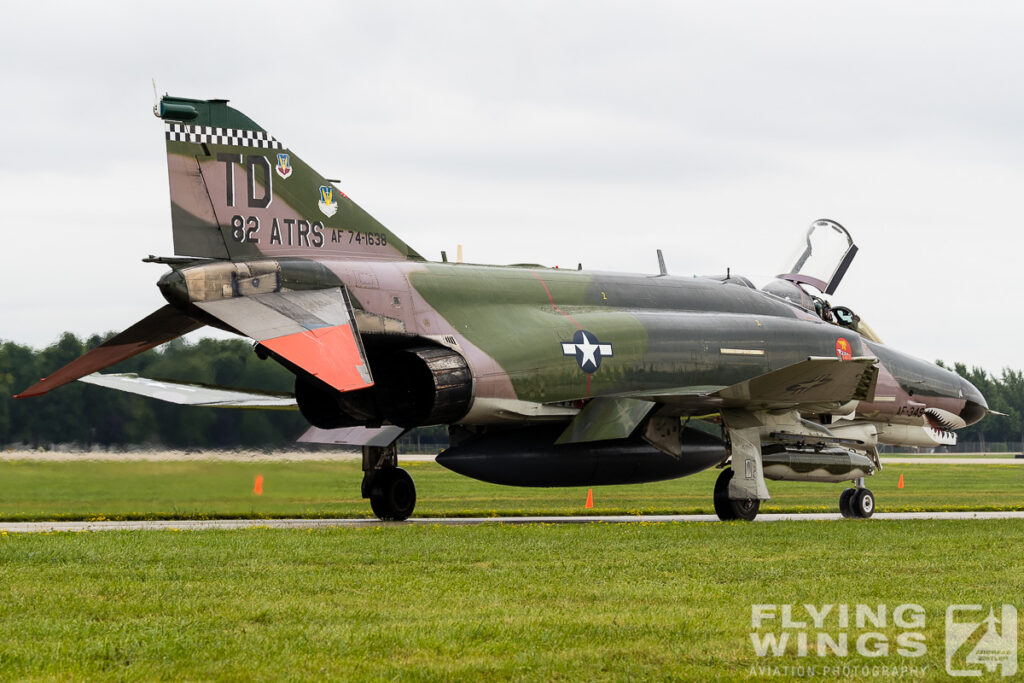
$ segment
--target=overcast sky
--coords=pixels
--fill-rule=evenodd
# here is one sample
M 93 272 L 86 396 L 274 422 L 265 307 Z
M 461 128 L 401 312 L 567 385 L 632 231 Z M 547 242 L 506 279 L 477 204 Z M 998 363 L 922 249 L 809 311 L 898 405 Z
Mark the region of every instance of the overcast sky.
M 66 330 L 84 334 L 125 328 L 164 303 L 154 284 L 165 267 L 139 262 L 146 254 L 171 254 L 170 218 L 162 124 L 151 115 L 154 77 L 161 93 L 200 98 L 227 98 L 351 195 L 355 201 L 430 259 L 462 243 L 467 260 L 484 263 L 536 262 L 589 269 L 657 272 L 655 249 L 662 247 L 671 273 L 774 275 L 812 220 L 827 216 L 846 226 L 862 249 L 832 302 L 853 308 L 891 345 L 930 360 L 959 361 L 993 370 L 1023 367 L 1020 270 L 1024 241 L 1019 203 L 1024 183 L 1024 9 L 1021 3 L 764 2 L 517 2 L 148 3 L 15 3 L 5 6 L 0 54 L 0 131 L 6 163 L 0 166 L 0 205 L 4 222 L 0 261 L 0 338 L 45 347 Z

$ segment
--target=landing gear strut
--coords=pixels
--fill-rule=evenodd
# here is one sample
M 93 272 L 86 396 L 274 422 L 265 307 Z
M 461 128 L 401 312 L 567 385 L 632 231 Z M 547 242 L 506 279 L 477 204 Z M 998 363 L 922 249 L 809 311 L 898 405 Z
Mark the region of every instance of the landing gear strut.
M 735 473 L 731 467 L 726 467 L 721 472 L 716 482 L 714 490 L 714 509 L 720 520 L 726 521 L 739 519 L 751 522 L 756 516 L 759 510 L 760 500 L 756 499 L 731 500 L 728 496 L 729 483 Z
M 397 451 L 393 444 L 387 447 L 371 446 L 364 446 L 362 460 L 364 475 L 362 483 L 362 496 L 370 500 L 372 510 L 378 518 L 384 521 L 401 521 L 410 517 L 416 505 L 416 491 L 412 477 L 404 470 L 397 467 Z
M 872 492 L 863 486 L 863 479 L 858 479 L 858 488 L 853 488 L 845 489 L 840 497 L 839 504 L 840 512 L 844 518 L 868 518 L 872 516 L 875 506 L 875 500 Z

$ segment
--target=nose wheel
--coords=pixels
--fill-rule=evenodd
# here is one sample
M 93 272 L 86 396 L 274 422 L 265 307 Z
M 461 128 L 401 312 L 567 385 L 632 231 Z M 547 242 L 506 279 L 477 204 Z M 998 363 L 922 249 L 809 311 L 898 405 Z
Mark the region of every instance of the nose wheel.
M 851 488 L 843 491 L 840 497 L 839 504 L 840 512 L 844 518 L 870 518 L 874 512 L 875 504 L 875 500 L 872 492 L 866 488 Z

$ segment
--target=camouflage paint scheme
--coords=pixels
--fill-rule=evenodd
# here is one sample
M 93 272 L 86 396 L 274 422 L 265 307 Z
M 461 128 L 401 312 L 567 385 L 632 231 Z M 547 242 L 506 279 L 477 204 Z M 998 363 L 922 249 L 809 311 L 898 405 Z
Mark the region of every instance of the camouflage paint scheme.
M 297 373 L 297 404 L 318 428 L 359 428 L 364 435 L 396 422 L 405 429 L 427 414 L 480 435 L 491 425 L 558 423 L 563 442 L 609 441 L 594 435 L 642 438 L 672 458 L 686 456 L 676 431 L 680 417 L 709 417 L 722 425 L 723 451 L 697 469 L 725 460 L 748 436 L 770 471 L 768 442 L 798 455 L 773 469 L 799 477 L 815 471 L 834 480 L 855 479 L 871 473 L 855 455 L 877 463 L 876 443 L 934 445 L 956 440 L 951 430 L 980 420 L 987 408 L 979 391 L 951 371 L 911 357 L 817 315 L 804 289 L 789 281 L 790 293 L 759 291 L 743 278 L 691 278 L 554 269 L 533 265 L 497 266 L 429 262 L 253 121 L 223 101 L 166 97 L 155 112 L 165 123 L 175 257 L 157 260 L 173 267 L 158 283 L 170 305 L 112 340 L 100 355 L 87 355 L 21 394 L 36 395 L 162 342 L 202 323 L 255 338 L 258 353 L 275 358 Z M 756 483 L 730 484 L 730 498 L 766 498 L 758 452 L 752 461 Z M 826 458 L 816 465 L 814 453 L 838 444 L 857 461 L 844 466 Z M 399 420 L 389 417 L 388 403 L 433 401 L 435 412 L 418 407 Z M 424 363 L 432 369 L 436 385 L 413 387 Z M 807 421 L 837 426 L 827 438 L 819 436 Z M 452 405 L 440 408 L 442 389 L 452 391 Z M 808 456 L 806 441 L 818 439 Z

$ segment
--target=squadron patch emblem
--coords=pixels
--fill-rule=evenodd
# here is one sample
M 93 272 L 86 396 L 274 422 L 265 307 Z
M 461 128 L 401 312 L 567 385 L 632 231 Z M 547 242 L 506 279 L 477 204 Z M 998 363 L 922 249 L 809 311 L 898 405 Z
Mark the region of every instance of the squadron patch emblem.
M 836 340 L 836 354 L 839 359 L 844 361 L 848 361 L 852 359 L 852 347 L 850 343 L 847 339 L 841 337 Z
M 338 206 L 337 200 L 334 196 L 334 188 L 327 186 L 320 186 L 319 190 L 320 194 L 320 199 L 318 203 L 319 208 L 326 216 L 331 217 L 337 212 Z
M 604 357 L 611 357 L 613 353 L 611 344 L 597 341 L 596 336 L 584 330 L 576 330 L 572 343 L 566 342 L 561 342 L 563 356 L 574 356 L 581 369 L 589 374 L 597 371 Z
M 280 153 L 276 155 L 277 157 L 277 164 L 275 169 L 277 173 L 281 178 L 286 179 L 292 174 L 292 168 L 290 164 L 290 155 L 286 153 Z

